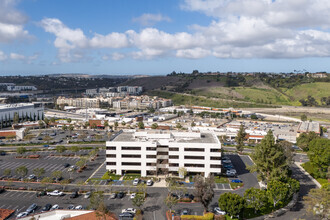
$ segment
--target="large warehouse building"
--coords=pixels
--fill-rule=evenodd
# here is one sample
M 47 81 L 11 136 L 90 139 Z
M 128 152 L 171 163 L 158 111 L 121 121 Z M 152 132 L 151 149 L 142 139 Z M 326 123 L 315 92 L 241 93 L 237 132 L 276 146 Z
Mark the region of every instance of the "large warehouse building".
M 12 124 L 16 115 L 18 116 L 20 121 L 26 121 L 28 120 L 33 121 L 40 120 L 43 118 L 44 112 L 44 108 L 42 104 L 43 103 L 18 103 L 16 104 L 8 104 L 0 105 L 0 119 L 2 123 L 3 124 L 7 123 L 8 124 Z
M 214 133 L 208 132 L 201 133 L 197 132 L 158 131 L 153 130 L 149 131 L 144 131 L 126 130 L 121 133 L 111 140 L 106 143 L 106 169 L 119 175 L 132 172 L 141 174 L 141 176 L 170 174 L 177 175 L 180 167 L 185 167 L 189 174 L 202 174 L 206 177 L 210 174 L 217 174 L 221 173 L 221 144 Z

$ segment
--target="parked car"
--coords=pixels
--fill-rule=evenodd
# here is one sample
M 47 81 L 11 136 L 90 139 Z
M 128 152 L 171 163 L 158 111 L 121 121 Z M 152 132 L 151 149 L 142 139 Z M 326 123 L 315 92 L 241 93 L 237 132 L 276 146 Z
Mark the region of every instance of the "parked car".
M 125 208 L 127 209 L 122 209 L 122 213 L 128 212 L 131 213 L 135 214 L 136 213 L 136 209 L 132 208 Z
M 28 176 L 28 180 L 32 180 L 36 179 L 36 176 L 33 174 L 32 174 Z
M 125 195 L 123 192 L 119 192 L 118 194 L 118 198 L 120 198 L 120 199 L 124 197 Z
M 52 205 L 51 204 L 47 204 L 42 208 L 41 212 L 45 212 L 50 210 L 52 207 Z
M 36 196 L 38 197 L 47 195 L 47 192 L 46 191 L 42 191 L 40 192 L 36 192 Z
M 125 212 L 118 215 L 120 216 L 118 217 L 123 218 L 133 218 L 134 216 L 134 214 L 133 213 Z
M 222 160 L 222 163 L 226 164 L 230 164 L 231 162 L 231 160 L 225 159 L 227 160 Z
M 237 173 L 229 170 L 226 171 L 226 176 L 230 177 L 234 177 L 237 176 Z
M 55 191 L 49 192 L 46 194 L 49 196 L 63 196 L 64 194 L 64 193 L 58 190 L 53 190 Z
M 64 166 L 62 167 L 66 168 L 70 166 L 70 164 L 68 163 L 66 163 L 62 165 Z
M 215 207 L 214 209 L 214 213 L 218 215 L 226 215 L 226 212 L 221 210 L 219 207 Z
M 118 196 L 117 195 L 116 193 L 112 193 L 110 196 L 110 199 L 114 199 Z
M 78 197 L 79 193 L 78 195 L 78 191 L 76 191 L 72 192 L 72 194 L 70 196 L 70 198 L 74 198 Z
M 130 196 L 131 199 L 134 199 L 136 197 L 136 193 L 132 193 Z
M 175 193 L 171 193 L 171 197 L 173 197 L 177 199 L 179 199 L 179 196 L 176 194 Z
M 75 210 L 82 210 L 83 209 L 82 205 L 79 205 L 75 207 Z
M 147 186 L 152 186 L 153 185 L 153 181 L 152 180 L 148 180 L 146 183 Z
M 89 192 L 87 192 L 84 196 L 85 200 L 86 199 L 90 198 L 91 194 L 90 190 Z
M 67 209 L 71 210 L 75 209 L 75 206 L 71 204 L 71 205 L 68 206 Z
M 28 207 L 26 211 L 28 214 L 29 214 L 33 212 L 34 212 L 37 207 L 37 205 L 38 204 L 34 203 Z
M 186 209 L 184 209 L 181 211 L 181 215 L 188 215 L 189 213 L 190 212 Z
M 30 214 L 27 212 L 23 212 L 19 213 L 16 217 L 18 218 L 22 218 L 27 216 Z
M 56 204 L 52 206 L 50 210 L 50 211 L 54 210 L 59 209 L 59 206 L 60 205 Z
M 236 183 L 243 183 L 243 181 L 238 179 L 232 179 L 231 182 Z
M 137 186 L 139 183 L 139 179 L 137 178 L 136 177 L 133 181 L 133 186 Z
M 223 167 L 227 169 L 233 169 L 235 167 L 231 164 L 224 164 Z

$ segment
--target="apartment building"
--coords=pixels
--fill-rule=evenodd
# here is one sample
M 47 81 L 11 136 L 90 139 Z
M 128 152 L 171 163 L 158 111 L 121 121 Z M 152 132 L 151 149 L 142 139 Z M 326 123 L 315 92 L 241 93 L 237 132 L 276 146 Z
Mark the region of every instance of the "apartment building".
M 201 174 L 206 177 L 210 174 L 217 174 L 221 173 L 221 144 L 215 134 L 211 132 L 186 132 L 153 130 L 149 131 L 145 131 L 125 130 L 110 141 L 106 142 L 106 169 L 119 175 L 132 172 L 139 172 L 141 176 L 154 175 L 163 175 L 167 174 L 178 175 L 178 171 L 180 167 L 186 168 L 189 174 Z

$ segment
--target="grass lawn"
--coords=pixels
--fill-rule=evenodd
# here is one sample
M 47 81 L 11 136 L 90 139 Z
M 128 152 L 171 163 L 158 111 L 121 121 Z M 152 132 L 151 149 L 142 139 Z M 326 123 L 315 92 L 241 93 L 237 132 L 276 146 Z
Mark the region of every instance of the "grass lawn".
M 245 184 L 241 183 L 236 183 L 230 182 L 230 185 L 232 189 L 237 189 L 235 188 L 241 187 Z
M 123 181 L 124 180 L 134 180 L 135 178 L 139 178 L 142 176 L 139 174 L 128 174 L 124 175 Z
M 106 179 L 119 180 L 121 176 L 120 175 L 116 175 L 111 173 L 107 171 L 102 177 L 101 179 L 106 180 Z
M 316 168 L 309 162 L 305 162 L 307 163 L 302 164 L 302 166 L 306 171 L 307 172 L 317 180 L 321 185 L 325 183 L 328 183 L 328 180 L 327 179 L 319 178 L 315 178 L 314 172 L 315 174 L 316 172 Z
M 228 178 L 226 177 L 222 177 L 216 176 L 215 179 L 215 183 L 228 183 Z

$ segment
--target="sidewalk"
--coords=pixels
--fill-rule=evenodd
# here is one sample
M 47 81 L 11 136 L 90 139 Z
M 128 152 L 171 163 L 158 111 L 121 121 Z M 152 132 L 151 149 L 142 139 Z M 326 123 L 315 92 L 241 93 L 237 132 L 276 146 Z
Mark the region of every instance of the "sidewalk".
M 166 183 L 165 178 L 161 178 L 159 182 L 155 182 L 153 185 L 153 187 L 166 187 Z

